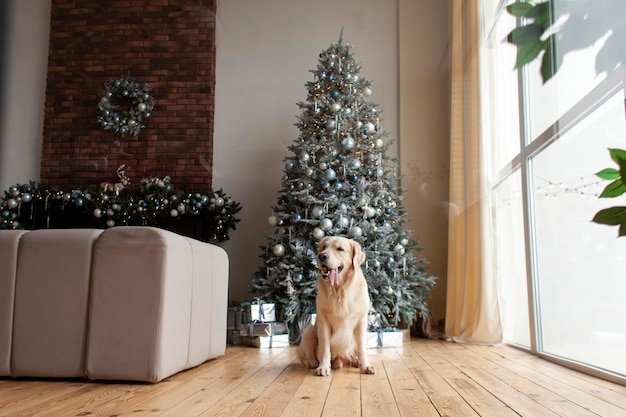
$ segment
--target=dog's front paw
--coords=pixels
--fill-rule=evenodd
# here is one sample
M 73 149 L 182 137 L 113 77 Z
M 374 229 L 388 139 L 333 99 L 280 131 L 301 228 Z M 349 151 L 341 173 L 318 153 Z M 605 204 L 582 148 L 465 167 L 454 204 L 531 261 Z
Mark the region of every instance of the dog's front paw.
M 373 366 L 369 365 L 364 365 L 366 366 L 361 366 L 361 372 L 365 374 L 375 374 L 375 370 Z
M 330 374 L 330 368 L 328 367 L 321 367 L 321 366 L 316 369 L 316 375 L 319 376 L 329 376 Z
M 305 366 L 310 369 L 313 369 L 318 367 L 319 366 L 319 362 L 315 359 L 308 358 L 304 358 L 302 361 L 304 365 Z

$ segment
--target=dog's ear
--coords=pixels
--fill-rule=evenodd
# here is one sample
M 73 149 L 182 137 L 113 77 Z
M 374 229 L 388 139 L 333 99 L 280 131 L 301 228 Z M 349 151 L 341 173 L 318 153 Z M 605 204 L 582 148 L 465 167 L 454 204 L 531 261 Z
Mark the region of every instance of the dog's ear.
M 357 267 L 364 263 L 366 258 L 365 254 L 362 250 L 361 245 L 356 241 L 352 240 L 351 242 L 352 250 L 352 254 L 353 264 L 356 268 Z
M 326 241 L 327 241 L 329 237 L 327 236 L 323 238 L 322 238 L 319 243 L 318 246 L 318 252 L 319 252 L 324 249 L 325 249 Z

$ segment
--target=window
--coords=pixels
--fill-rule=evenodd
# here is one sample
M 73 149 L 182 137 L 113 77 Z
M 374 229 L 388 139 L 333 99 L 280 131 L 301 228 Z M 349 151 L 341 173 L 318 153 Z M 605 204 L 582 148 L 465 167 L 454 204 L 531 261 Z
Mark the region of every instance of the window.
M 489 181 L 491 224 L 495 268 L 505 341 L 539 353 L 626 381 L 626 304 L 623 299 L 626 292 L 626 237 L 617 238 L 617 229 L 590 222 L 595 213 L 601 209 L 626 203 L 597 197 L 607 183 L 594 175 L 601 169 L 615 165 L 609 157 L 608 148 L 626 148 L 626 127 L 623 65 L 610 72 L 597 73 L 595 63 L 610 32 L 603 33 L 600 29 L 619 15 L 607 7 L 598 24 L 599 39 L 590 46 L 567 53 L 556 75 L 544 84 L 540 77 L 539 60 L 519 71 L 512 70 L 515 60 L 515 47 L 503 41 L 518 22 L 506 12 L 504 2 L 497 3 L 484 1 L 486 38 L 481 49 L 483 137 Z M 568 0 L 553 0 L 553 11 L 564 19 L 572 18 L 561 8 Z M 567 47 L 557 41 L 556 48 Z

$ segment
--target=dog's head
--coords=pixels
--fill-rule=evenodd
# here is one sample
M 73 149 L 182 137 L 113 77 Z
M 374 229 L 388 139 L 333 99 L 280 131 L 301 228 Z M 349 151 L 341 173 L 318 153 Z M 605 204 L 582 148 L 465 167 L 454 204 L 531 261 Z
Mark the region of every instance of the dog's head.
M 332 287 L 337 288 L 342 282 L 346 271 L 358 268 L 365 260 L 365 256 L 359 243 L 353 240 L 343 237 L 329 236 L 321 240 L 318 249 L 318 267 L 322 274 L 322 278 L 329 281 Z

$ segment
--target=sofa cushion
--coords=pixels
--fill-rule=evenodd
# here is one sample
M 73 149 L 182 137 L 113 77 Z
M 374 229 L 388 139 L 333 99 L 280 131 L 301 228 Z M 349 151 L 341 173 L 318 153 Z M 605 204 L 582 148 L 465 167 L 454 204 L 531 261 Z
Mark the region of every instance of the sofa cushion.
M 16 274 L 19 242 L 22 236 L 28 232 L 24 230 L 3 230 L 0 234 L 0 343 L 0 376 L 7 376 L 11 375 L 10 370 L 13 323 L 13 316 Z
M 95 245 L 92 275 L 91 310 L 86 362 L 86 374 L 91 379 L 112 379 L 150 381 L 155 382 L 186 368 L 188 357 L 191 324 L 192 274 L 192 253 L 189 240 L 181 235 L 155 228 L 135 226 L 127 227 L 109 228 L 102 234 Z
M 225 313 L 228 308 L 228 270 L 229 266 L 227 253 L 220 247 L 188 238 L 193 255 L 192 274 L 192 311 L 189 350 L 186 368 L 198 365 L 209 359 L 223 355 L 225 351 L 227 331 L 227 319 Z
M 93 245 L 102 230 L 92 229 L 34 230 L 22 236 L 19 245 L 15 292 L 11 374 L 15 376 L 36 377 L 84 377 L 84 353 L 85 349 L 87 320 L 89 308 L 89 287 Z

